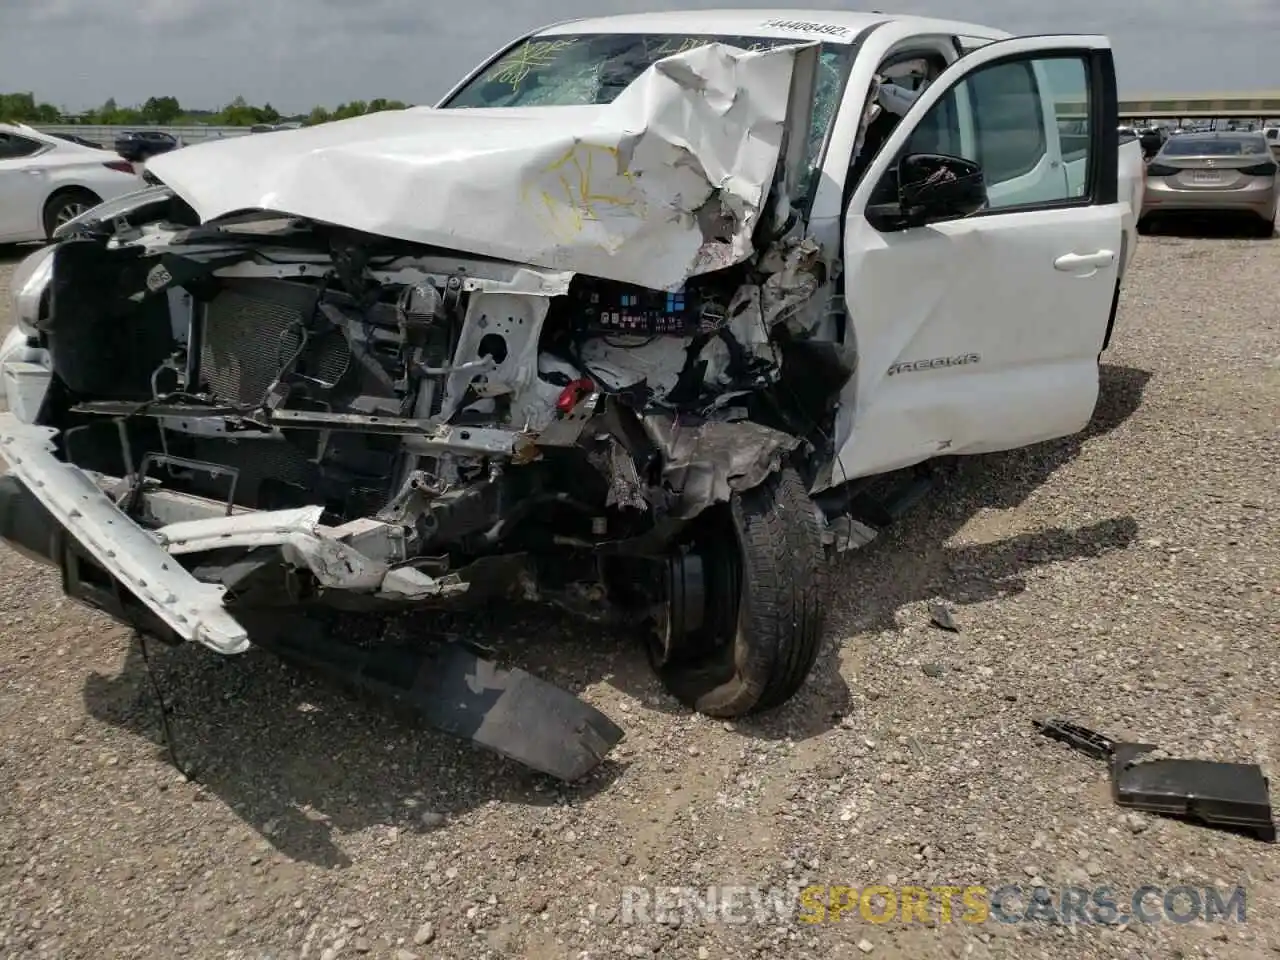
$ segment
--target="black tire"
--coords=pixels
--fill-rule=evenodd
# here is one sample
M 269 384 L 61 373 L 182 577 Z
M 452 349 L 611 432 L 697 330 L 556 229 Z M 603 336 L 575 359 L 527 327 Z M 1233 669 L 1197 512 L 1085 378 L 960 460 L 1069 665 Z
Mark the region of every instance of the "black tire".
M 771 709 L 785 703 L 800 689 L 814 665 L 822 641 L 827 565 L 818 515 L 799 475 L 789 467 L 730 501 L 720 528 L 729 548 L 720 562 L 736 564 L 735 576 L 720 578 L 731 583 L 729 603 L 710 603 L 729 611 L 699 649 L 655 665 L 662 682 L 681 702 L 708 716 L 727 719 Z
M 1267 220 L 1260 217 L 1255 224 L 1252 231 L 1254 236 L 1260 239 L 1268 239 L 1274 236 L 1275 232 L 1275 224 L 1274 220 Z
M 43 222 L 46 238 L 51 239 L 54 231 L 62 222 L 101 203 L 100 198 L 90 191 L 82 189 L 72 189 L 55 194 L 46 203 L 43 214 Z
M 1139 218 L 1136 223 L 1136 230 L 1139 235 L 1144 236 L 1150 235 L 1151 231 L 1151 222 L 1150 218 Z

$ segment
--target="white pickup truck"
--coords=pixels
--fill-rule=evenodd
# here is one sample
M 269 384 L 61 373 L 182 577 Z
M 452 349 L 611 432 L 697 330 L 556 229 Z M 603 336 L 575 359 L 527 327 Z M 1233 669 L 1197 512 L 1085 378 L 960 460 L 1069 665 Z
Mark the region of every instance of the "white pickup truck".
M 472 660 L 367 662 L 380 652 L 301 635 L 298 622 L 315 607 L 424 608 L 537 596 L 579 609 L 604 601 L 628 623 L 645 623 L 653 666 L 676 696 L 707 715 L 731 717 L 780 705 L 802 687 L 821 643 L 827 552 L 866 545 L 917 480 L 915 469 L 941 458 L 1014 448 L 1080 432 L 1091 418 L 1142 198 L 1137 144 L 1121 146 L 1112 49 L 1103 36 L 1015 36 L 981 25 L 876 12 L 719 10 L 641 14 L 559 23 L 512 42 L 465 77 L 440 105 L 188 147 L 150 162 L 162 186 L 85 214 L 18 270 L 14 286 L 17 325 L 2 364 L 13 414 L 0 419 L 0 446 L 11 468 L 0 484 L 0 536 L 62 568 L 68 593 L 102 606 L 143 633 L 235 655 L 253 643 L 357 673 L 420 703 L 434 722 L 562 777 L 580 776 L 622 735 L 604 716 Z

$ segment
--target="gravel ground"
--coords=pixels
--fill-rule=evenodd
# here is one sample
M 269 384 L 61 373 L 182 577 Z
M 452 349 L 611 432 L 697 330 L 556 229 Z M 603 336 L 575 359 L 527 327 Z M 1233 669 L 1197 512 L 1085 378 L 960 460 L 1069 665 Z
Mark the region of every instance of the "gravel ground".
M 1280 321 L 1275 310 L 1280 241 L 1146 237 L 1128 284 L 1094 422 L 1085 436 L 967 462 L 946 490 L 870 551 L 839 563 L 828 647 L 803 695 L 773 715 L 734 727 L 691 715 L 664 695 L 631 643 L 536 610 L 502 615 L 475 625 L 508 659 L 578 691 L 625 726 L 628 739 L 589 783 L 566 788 L 313 681 L 255 652 L 227 661 L 194 647 L 154 655 L 160 685 L 176 703 L 175 736 L 198 778 L 187 782 L 166 762 L 154 700 L 140 659 L 119 627 L 64 600 L 52 573 L 0 549 L 0 954 L 78 957 L 535 957 L 1182 957 L 1280 957 L 1280 862 L 1275 848 L 1245 837 L 1120 811 L 1111 803 L 1103 765 L 1035 734 L 1028 718 L 1045 712 L 1191 756 L 1275 764 L 1280 733 L 1280 491 Z M 942 922 L 869 924 L 853 913 L 838 923 L 629 924 L 620 910 L 623 886 L 804 883 L 998 885 L 1247 884 L 1248 923 L 1093 926 Z M 929 627 L 928 603 L 949 601 L 961 633 Z M 0 293 L 17 252 L 0 252 Z

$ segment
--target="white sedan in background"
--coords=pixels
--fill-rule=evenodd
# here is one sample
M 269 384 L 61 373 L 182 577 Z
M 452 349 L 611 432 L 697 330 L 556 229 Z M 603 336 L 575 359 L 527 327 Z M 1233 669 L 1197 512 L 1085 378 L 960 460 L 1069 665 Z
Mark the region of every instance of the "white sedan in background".
M 131 164 L 108 150 L 95 149 L 42 133 L 26 126 L 0 123 L 0 243 L 48 239 L 57 227 L 100 203 L 144 188 L 146 184 Z

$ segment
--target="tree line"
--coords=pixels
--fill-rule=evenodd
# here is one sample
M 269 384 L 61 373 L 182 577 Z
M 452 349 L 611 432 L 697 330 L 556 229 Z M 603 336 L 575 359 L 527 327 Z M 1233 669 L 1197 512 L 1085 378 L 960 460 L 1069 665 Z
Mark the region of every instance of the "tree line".
M 175 96 L 152 97 L 140 106 L 119 106 L 113 97 L 99 107 L 72 114 L 52 104 L 37 101 L 31 92 L 17 93 L 0 93 L 0 121 L 34 124 L 74 124 L 128 126 L 151 125 L 177 126 L 202 124 L 222 126 L 247 126 L 293 121 L 309 125 L 348 118 L 379 111 L 405 109 L 408 105 L 401 101 L 382 98 L 367 101 L 356 100 L 341 104 L 332 109 L 317 105 L 308 114 L 284 115 L 269 103 L 258 106 L 250 104 L 242 96 L 218 110 L 195 110 L 183 107 Z

